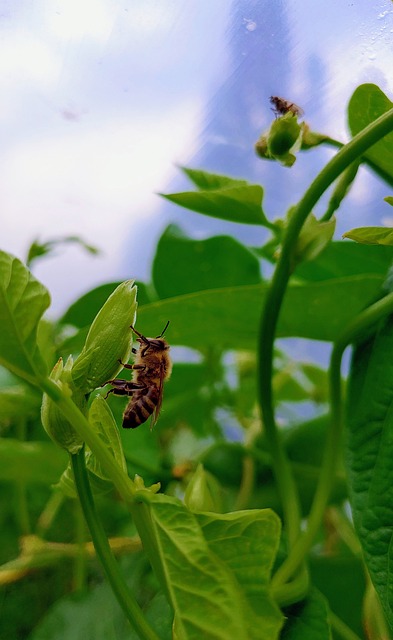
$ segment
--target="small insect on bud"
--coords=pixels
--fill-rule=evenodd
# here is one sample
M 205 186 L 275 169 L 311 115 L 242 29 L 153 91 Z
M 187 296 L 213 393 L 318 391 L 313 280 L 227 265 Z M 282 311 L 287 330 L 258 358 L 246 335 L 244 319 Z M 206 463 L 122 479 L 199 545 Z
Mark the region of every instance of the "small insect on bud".
M 107 381 L 112 387 L 105 397 L 112 393 L 116 395 L 131 396 L 123 416 L 122 428 L 136 428 L 152 415 L 152 427 L 154 426 L 158 418 L 162 402 L 164 381 L 170 377 L 172 365 L 169 355 L 169 345 L 163 336 L 169 324 L 169 320 L 160 335 L 155 338 L 147 338 L 131 326 L 132 331 L 137 335 L 137 340 L 140 344 L 139 350 L 132 350 L 136 355 L 135 363 L 131 365 L 121 363 L 126 369 L 134 370 L 134 376 L 132 381 L 117 379 Z
M 290 113 L 299 117 L 301 117 L 304 115 L 304 111 L 297 105 L 293 102 L 287 100 L 283 98 L 276 96 L 271 96 L 270 101 L 273 106 L 272 111 L 275 113 L 276 117 Z

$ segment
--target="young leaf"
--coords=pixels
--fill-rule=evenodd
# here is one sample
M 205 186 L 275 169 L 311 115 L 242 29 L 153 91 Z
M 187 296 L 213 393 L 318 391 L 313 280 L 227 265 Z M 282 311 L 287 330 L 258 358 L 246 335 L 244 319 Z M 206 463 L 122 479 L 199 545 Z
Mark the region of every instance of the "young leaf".
M 160 299 L 204 289 L 214 289 L 227 286 L 233 286 L 249 284 L 256 284 L 261 281 L 259 261 L 251 251 L 230 236 L 221 236 L 209 238 L 205 240 L 196 240 L 188 237 L 175 225 L 170 225 L 164 232 L 158 243 L 153 264 L 153 282 Z
M 42 358 L 37 345 L 37 331 L 41 316 L 50 304 L 50 297 L 44 286 L 36 280 L 24 265 L 16 258 L 0 250 L 0 363 L 14 373 L 33 384 L 37 384 L 36 378 L 46 374 L 46 366 Z
M 237 514 L 232 514 L 233 520 L 227 523 L 227 538 L 219 556 L 215 547 L 218 539 L 214 516 L 207 515 L 202 529 L 198 517 L 188 511 L 179 500 L 162 495 L 154 495 L 146 491 L 140 491 L 137 495 L 144 503 L 143 508 L 147 510 L 150 523 L 148 530 L 138 526 L 144 545 L 163 588 L 166 592 L 175 614 L 174 635 L 183 640 L 198 640 L 202 637 L 207 640 L 226 640 L 230 638 L 241 638 L 245 640 L 258 640 L 262 637 L 276 640 L 283 620 L 278 609 L 271 600 L 263 584 L 260 590 L 262 597 L 253 590 L 257 587 L 256 572 L 261 571 L 259 567 L 234 570 L 239 564 L 239 551 L 241 547 L 240 531 L 244 532 L 250 524 L 250 518 L 258 512 L 247 512 L 248 523 L 238 524 L 235 519 Z M 274 550 L 268 562 L 264 564 L 267 579 L 278 543 L 280 528 L 278 518 L 270 511 L 270 521 L 266 534 L 267 556 Z M 258 597 L 259 609 L 255 611 L 253 596 Z M 212 527 L 213 533 L 204 535 L 204 527 Z M 265 544 L 259 537 L 256 543 L 259 549 Z M 230 528 L 235 531 L 235 539 L 231 541 Z M 242 547 L 242 553 L 247 555 L 248 545 Z M 222 532 L 225 525 L 219 524 L 217 530 Z M 225 516 L 217 516 L 221 523 Z
M 390 570 L 393 560 L 391 542 L 393 534 L 393 416 L 391 408 L 393 403 L 393 362 L 391 356 L 393 349 L 393 320 L 390 316 L 373 337 L 358 345 L 354 351 L 351 366 L 347 407 L 347 417 L 348 433 L 346 441 L 346 453 L 352 509 L 355 527 L 360 540 L 369 573 L 379 597 L 390 625 L 393 626 L 393 578 Z
M 351 230 L 343 234 L 343 237 L 351 239 L 359 243 L 374 245 L 384 245 L 393 246 L 393 229 L 385 227 L 359 227 Z
M 263 190 L 261 186 L 248 184 L 239 184 L 237 180 L 235 185 L 231 184 L 218 187 L 213 189 L 209 185 L 209 188 L 195 192 L 184 192 L 172 194 L 160 194 L 168 200 L 188 209 L 213 217 L 226 220 L 245 224 L 264 225 L 269 224 L 262 210 L 262 204 Z

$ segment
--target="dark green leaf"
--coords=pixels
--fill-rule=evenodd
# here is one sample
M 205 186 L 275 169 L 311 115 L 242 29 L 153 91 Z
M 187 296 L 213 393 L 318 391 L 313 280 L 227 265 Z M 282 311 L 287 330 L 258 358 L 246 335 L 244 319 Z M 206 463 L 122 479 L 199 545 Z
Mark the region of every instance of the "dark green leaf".
M 157 327 L 164 326 L 168 319 L 172 322 L 166 336 L 170 343 L 204 350 L 208 344 L 227 349 L 255 349 L 257 339 L 260 316 L 266 292 L 266 285 L 251 285 L 249 286 L 210 290 L 176 297 L 141 307 L 138 314 L 138 320 L 146 335 L 157 335 Z M 289 286 L 282 309 L 278 326 L 278 337 L 296 336 L 314 339 L 331 341 L 336 339 L 346 324 L 350 321 L 365 307 L 379 297 L 383 280 L 380 276 L 361 275 L 302 285 Z
M 348 119 L 349 125 L 352 135 L 356 135 L 368 125 L 393 107 L 393 103 L 389 99 L 375 84 L 363 84 L 356 89 L 351 98 L 348 107 Z M 391 184 L 393 180 L 393 133 L 391 133 L 372 146 L 364 155 L 369 164 Z
M 303 263 L 297 267 L 295 275 L 310 281 L 317 281 L 354 275 L 367 274 L 377 274 L 384 275 L 387 271 L 392 263 L 393 259 L 393 249 L 389 247 L 379 246 L 365 246 L 358 244 L 340 241 L 330 243 L 317 259 L 307 263 Z
M 361 638 L 364 638 L 364 628 L 362 622 L 362 611 L 364 603 L 365 587 L 366 581 L 363 560 L 351 554 L 343 555 L 335 553 L 328 555 L 309 555 L 309 565 L 312 582 L 328 600 L 331 611 L 335 614 Z
M 68 458 L 66 453 L 49 442 L 22 442 L 8 438 L 0 439 L 0 480 L 19 482 L 38 483 L 48 485 L 57 482 L 67 463 Z
M 312 589 L 306 600 L 295 605 L 285 611 L 287 619 L 281 635 L 281 640 L 331 640 L 331 635 L 330 626 L 328 622 L 328 605 L 324 596 L 315 589 Z
M 393 533 L 393 416 L 391 408 L 393 403 L 393 361 L 391 355 L 393 351 L 393 319 L 389 318 L 372 338 L 357 346 L 353 355 L 350 374 L 347 413 L 348 434 L 346 440 L 347 449 L 346 453 L 349 478 L 351 501 L 355 527 L 362 545 L 364 556 L 370 575 L 385 611 L 389 623 L 393 627 L 393 579 L 389 568 L 393 560 L 391 542 Z
M 20 418 L 29 419 L 39 414 L 42 396 L 33 392 L 32 388 L 21 384 L 0 389 L 0 422 L 13 422 Z
M 230 236 L 221 236 L 200 240 L 195 240 L 184 235 L 176 225 L 170 225 L 164 232 L 159 240 L 153 264 L 153 280 L 155 288 L 160 298 L 166 298 L 207 289 L 258 283 L 261 279 L 259 261 L 249 250 Z
M 36 280 L 24 265 L 16 258 L 4 252 L 0 252 L 0 363 L 14 373 L 32 383 L 37 385 L 36 378 L 46 374 L 46 367 L 37 345 L 37 329 L 42 315 L 49 305 L 50 297 L 44 286 Z
M 343 234 L 343 237 L 351 239 L 359 243 L 374 245 L 386 245 L 393 246 L 393 229 L 385 227 L 359 227 L 351 230 Z
M 265 225 L 267 221 L 262 210 L 262 204 L 263 190 L 261 186 L 248 184 L 236 184 L 234 185 L 230 183 L 231 187 L 226 185 L 214 189 L 209 187 L 206 190 L 194 192 L 184 192 L 172 194 L 160 194 L 168 200 L 188 209 L 213 217 L 243 224 Z

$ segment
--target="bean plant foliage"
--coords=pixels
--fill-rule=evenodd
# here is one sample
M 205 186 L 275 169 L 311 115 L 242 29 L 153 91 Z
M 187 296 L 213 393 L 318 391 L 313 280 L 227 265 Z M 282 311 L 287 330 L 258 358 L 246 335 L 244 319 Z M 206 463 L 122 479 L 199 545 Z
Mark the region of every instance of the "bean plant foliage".
M 20 260 L 0 251 L 0 412 L 1 546 L 2 620 L 0 638 L 58 639 L 245 640 L 315 640 L 393 637 L 393 579 L 391 574 L 393 521 L 393 355 L 392 230 L 384 227 L 348 227 L 344 239 L 334 239 L 335 221 L 362 165 L 386 182 L 386 202 L 381 201 L 381 218 L 393 202 L 393 103 L 375 84 L 358 86 L 347 107 L 351 140 L 345 144 L 310 130 L 307 122 L 290 111 L 276 118 L 255 145 L 262 162 L 280 162 L 284 177 L 301 153 L 313 153 L 317 145 L 335 146 L 336 153 L 310 184 L 303 197 L 278 219 L 264 208 L 262 185 L 185 167 L 191 190 L 163 196 L 184 209 L 233 223 L 233 234 L 197 240 L 170 224 L 159 238 L 149 282 L 105 283 L 82 296 L 56 321 L 46 318 L 50 295 Z M 108 380 L 125 376 L 120 363 L 132 361 L 133 324 L 146 336 L 158 336 L 169 319 L 166 337 L 171 346 L 174 365 L 157 425 L 151 430 L 148 422 L 135 429 L 121 429 L 125 398 L 106 397 Z M 318 354 L 321 342 L 331 346 L 328 367 L 291 357 L 287 339 L 307 339 Z M 26 262 L 46 255 L 61 239 L 35 243 Z M 254 242 L 249 246 L 236 240 L 237 224 L 252 225 Z M 340 362 L 347 347 L 352 359 L 346 376 Z M 328 194 L 323 215 L 314 210 L 325 190 Z M 71 237 L 92 252 L 97 250 Z

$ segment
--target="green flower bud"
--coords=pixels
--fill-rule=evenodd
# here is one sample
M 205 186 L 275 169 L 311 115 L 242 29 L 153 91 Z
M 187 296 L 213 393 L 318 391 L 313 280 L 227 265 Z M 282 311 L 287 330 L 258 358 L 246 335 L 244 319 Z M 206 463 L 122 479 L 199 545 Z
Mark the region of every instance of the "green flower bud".
M 72 454 L 76 453 L 83 447 L 83 442 L 75 431 L 62 412 L 52 400 L 44 393 L 41 410 L 41 419 L 45 430 L 49 436 L 56 444 L 65 449 Z M 72 392 L 71 370 L 73 363 L 71 356 L 64 367 L 62 358 L 60 358 L 54 367 L 49 377 L 60 386 L 64 392 L 71 396 L 78 406 L 82 409 L 85 402 L 84 398 L 80 396 L 76 397 Z
M 301 148 L 303 132 L 305 126 L 304 123 L 299 124 L 296 115 L 289 111 L 288 113 L 273 121 L 269 129 L 260 137 L 255 146 L 256 153 L 262 158 L 273 159 L 277 160 L 286 166 L 290 166 L 295 162 L 296 158 L 294 154 Z
M 184 501 L 187 507 L 192 511 L 203 511 L 220 512 L 222 507 L 221 503 L 220 488 L 215 478 L 208 472 L 204 468 L 202 464 L 199 464 L 188 485 L 185 494 Z
M 121 369 L 119 359 L 126 362 L 130 356 L 132 345 L 132 331 L 129 326 L 134 324 L 137 305 L 136 298 L 137 289 L 131 279 L 120 284 L 110 296 L 95 318 L 88 333 L 85 344 L 72 369 L 72 379 L 74 384 L 83 394 L 87 394 L 116 376 Z

